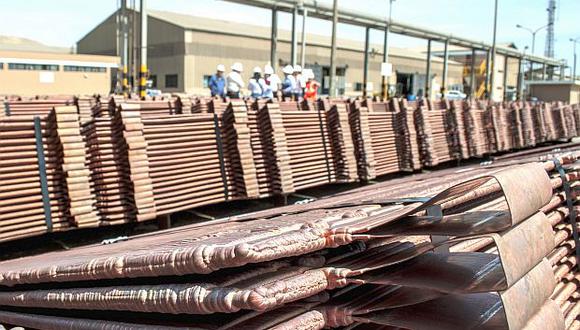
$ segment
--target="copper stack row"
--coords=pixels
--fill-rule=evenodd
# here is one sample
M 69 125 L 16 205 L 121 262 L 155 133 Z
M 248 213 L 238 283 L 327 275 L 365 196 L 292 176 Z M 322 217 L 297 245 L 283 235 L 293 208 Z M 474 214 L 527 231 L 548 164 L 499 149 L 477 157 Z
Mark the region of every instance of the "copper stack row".
M 81 132 L 78 116 L 74 107 L 59 107 L 44 118 L 21 117 L 17 116 L 3 119 L 0 125 L 0 192 L 1 196 L 0 209 L 0 241 L 11 240 L 75 227 L 92 227 L 98 224 L 94 196 L 91 186 L 85 153 L 85 146 Z
M 74 101 L 72 97 L 62 96 L 64 97 L 52 97 L 44 99 L 40 98 L 30 99 L 13 99 L 5 101 L 3 105 L 4 107 L 1 116 L 13 117 L 16 116 L 30 117 L 39 116 L 45 116 L 49 114 L 51 110 L 55 107 L 69 105 L 73 105 Z
M 96 329 L 105 327 L 126 329 L 163 327 L 209 329 L 301 329 L 386 327 L 412 329 L 575 329 L 580 323 L 577 289 L 579 272 L 574 268 L 576 261 L 577 198 L 572 192 L 580 182 L 579 153 L 575 152 L 537 163 L 537 158 L 517 160 L 518 166 L 507 163 L 443 171 L 437 177 L 421 175 L 370 186 L 308 204 L 296 205 L 177 228 L 108 245 L 97 245 L 0 262 L 0 323 L 47 329 Z

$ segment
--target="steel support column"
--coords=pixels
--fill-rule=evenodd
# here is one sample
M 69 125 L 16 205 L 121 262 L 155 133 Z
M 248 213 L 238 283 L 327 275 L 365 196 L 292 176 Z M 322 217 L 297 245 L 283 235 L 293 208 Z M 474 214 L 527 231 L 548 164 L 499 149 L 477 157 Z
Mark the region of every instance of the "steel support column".
M 543 63 L 542 70 L 542 80 L 546 80 L 547 68 L 547 67 L 546 63 Z
M 332 27 L 331 48 L 330 69 L 330 73 L 329 92 L 330 96 L 336 96 L 336 47 L 336 39 L 338 20 L 338 0 L 333 0 L 333 14 Z
M 388 47 L 389 29 L 389 25 L 387 25 L 384 32 L 383 54 L 383 58 L 382 62 L 387 64 L 388 60 Z M 388 81 L 389 77 L 382 75 L 381 80 L 381 95 L 383 99 L 388 99 L 389 95 L 388 94 Z
M 140 43 L 140 72 L 139 93 L 142 98 L 146 96 L 146 85 L 148 72 L 147 61 L 148 52 L 147 51 L 148 44 L 147 40 L 148 36 L 148 16 L 146 0 L 140 0 L 140 16 L 141 20 Z
M 518 74 L 517 93 L 517 97 L 519 101 L 523 100 L 523 95 L 524 75 L 524 71 L 522 67 L 523 65 L 523 61 L 521 56 L 519 59 L 518 57 Z
M 122 45 L 122 87 L 123 93 L 128 92 L 128 69 L 129 63 L 128 58 L 129 54 L 128 21 L 127 0 L 121 0 L 121 7 Z
M 432 42 L 430 38 L 428 41 L 427 48 L 426 72 L 425 91 L 425 97 L 426 99 L 430 99 L 431 86 L 431 58 L 432 54 L 431 53 L 431 46 Z
M 476 95 L 475 93 L 476 79 L 475 70 L 476 54 L 476 50 L 472 49 L 471 61 L 470 76 L 470 99 L 474 99 Z
M 494 93 L 495 89 L 496 60 L 496 42 L 497 28 L 498 6 L 498 0 L 495 0 L 494 11 L 493 39 L 491 53 L 491 63 L 490 84 L 489 99 L 493 100 Z
M 485 81 L 485 87 L 484 91 L 485 91 L 484 95 L 486 99 L 490 99 L 490 92 L 489 88 L 490 84 L 490 80 L 491 62 L 491 52 L 492 51 L 488 50 L 486 56 L 486 62 Z
M 301 37 L 301 59 L 300 63 L 303 68 L 305 67 L 306 45 L 306 22 L 308 14 L 308 10 L 305 8 L 303 8 L 302 32 Z
M 270 63 L 273 69 L 276 71 L 278 62 L 277 56 L 278 30 L 277 25 L 278 27 L 278 12 L 276 8 L 272 9 L 271 26 L 271 40 L 270 59 Z
M 291 41 L 291 65 L 294 66 L 297 64 L 297 32 L 296 30 L 297 24 L 298 8 L 296 5 L 292 13 L 292 20 Z
M 369 62 L 370 39 L 370 27 L 367 27 L 365 33 L 364 59 L 363 66 L 363 96 L 366 97 L 367 95 L 368 80 Z
M 441 89 L 442 97 L 444 97 L 446 90 L 447 92 L 448 71 L 448 59 L 449 61 L 448 50 L 449 42 L 450 41 L 446 40 L 444 46 L 444 52 L 443 67 L 442 84 Z
M 508 72 L 508 68 L 509 58 L 506 54 L 504 57 L 503 82 L 503 101 L 506 101 L 507 99 L 507 90 Z

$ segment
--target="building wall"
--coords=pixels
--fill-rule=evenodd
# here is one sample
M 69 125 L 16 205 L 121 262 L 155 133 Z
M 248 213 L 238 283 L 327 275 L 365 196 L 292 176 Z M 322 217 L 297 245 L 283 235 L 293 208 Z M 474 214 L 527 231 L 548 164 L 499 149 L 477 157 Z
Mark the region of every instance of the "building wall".
M 23 96 L 48 95 L 90 95 L 96 93 L 108 95 L 111 87 L 111 78 L 112 66 L 116 66 L 117 58 L 108 56 L 94 56 L 70 54 L 63 54 L 32 52 L 18 52 L 0 51 L 0 94 L 4 95 L 9 94 Z M 37 63 L 45 63 L 58 66 L 58 71 L 10 69 L 9 63 L 32 62 Z M 105 72 L 64 71 L 64 65 L 87 66 L 85 65 L 105 67 Z
M 531 96 L 536 97 L 541 101 L 559 101 L 568 102 L 572 104 L 580 103 L 580 85 L 574 84 L 531 84 L 529 85 Z
M 241 62 L 244 66 L 243 78 L 249 79 L 255 66 L 264 67 L 270 60 L 270 38 L 239 33 L 211 32 L 188 30 L 164 20 L 150 16 L 148 39 L 148 64 L 150 72 L 155 78 L 159 89 L 166 92 L 184 92 L 198 94 L 210 94 L 204 86 L 204 77 L 213 74 L 218 64 L 225 64 L 227 69 L 235 62 Z M 354 47 L 352 41 L 338 41 L 337 67 L 346 68 L 345 84 L 345 95 L 359 95 L 363 92 L 359 89 L 363 81 L 363 58 L 362 41 Z M 92 53 L 107 52 L 115 47 L 115 15 L 112 15 L 78 42 L 78 52 L 83 53 Z M 306 67 L 325 67 L 330 65 L 330 46 L 326 39 L 317 36 L 307 41 L 306 52 Z M 426 59 L 415 56 L 404 57 L 391 54 L 390 61 L 395 72 L 410 74 L 424 74 L 426 67 Z M 278 76 L 283 77 L 281 68 L 290 62 L 290 44 L 286 31 L 279 31 L 277 54 L 279 60 L 277 64 Z M 381 84 L 380 67 L 383 54 L 375 53 L 370 56 L 369 69 L 369 80 L 372 84 L 373 93 L 380 93 Z M 458 64 L 450 64 L 448 78 L 449 84 L 460 84 L 462 80 L 462 66 Z M 442 63 L 440 59 L 432 58 L 432 71 L 435 75 L 434 82 L 440 81 L 442 74 Z M 178 75 L 178 88 L 166 88 L 166 75 Z M 397 80 L 395 75 L 389 79 L 391 84 L 395 84 Z M 299 63 L 301 48 L 298 44 L 297 57 Z M 324 83 L 324 77 L 318 76 L 317 79 Z
M 185 73 L 186 79 L 185 92 L 199 94 L 206 94 L 210 92 L 203 87 L 203 76 L 214 74 L 215 68 L 218 64 L 225 64 L 227 69 L 235 62 L 241 62 L 244 66 L 243 76 L 246 80 L 250 78 L 253 67 L 258 66 L 262 68 L 270 61 L 270 40 L 266 38 L 247 37 L 194 31 L 186 31 L 186 42 L 185 46 L 187 69 Z M 356 83 L 363 84 L 363 60 L 364 52 L 344 47 L 339 47 L 337 53 L 337 67 L 346 67 L 346 95 L 360 95 L 363 91 L 355 91 Z M 394 71 L 410 74 L 424 74 L 426 67 L 426 60 L 391 55 L 390 60 L 393 64 Z M 330 66 L 330 47 L 306 43 L 306 67 Z M 373 83 L 373 93 L 380 93 L 381 83 L 380 68 L 382 60 L 382 54 L 377 54 L 369 57 L 369 81 Z M 291 43 L 279 40 L 277 47 L 277 53 L 279 62 L 277 67 L 278 75 L 283 78 L 282 67 L 290 62 Z M 457 64 L 451 64 L 448 70 L 449 84 L 461 84 L 462 66 Z M 441 61 L 432 61 L 432 72 L 437 74 L 435 80 L 440 82 L 443 66 Z M 300 62 L 301 48 L 299 44 L 297 51 L 298 62 Z M 392 76 L 390 81 L 391 85 L 396 83 L 396 77 Z
M 114 13 L 100 24 L 98 25 L 77 42 L 77 52 L 84 54 L 95 54 L 117 56 L 116 25 L 116 17 Z

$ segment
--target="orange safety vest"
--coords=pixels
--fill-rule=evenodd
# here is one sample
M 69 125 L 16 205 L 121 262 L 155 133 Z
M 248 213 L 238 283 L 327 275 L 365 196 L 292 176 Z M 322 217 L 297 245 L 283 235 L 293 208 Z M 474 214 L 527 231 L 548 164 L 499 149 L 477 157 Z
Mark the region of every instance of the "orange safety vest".
M 304 94 L 305 99 L 315 100 L 317 97 L 317 92 L 319 85 L 316 81 L 309 81 L 306 83 L 305 92 L 305 96 Z

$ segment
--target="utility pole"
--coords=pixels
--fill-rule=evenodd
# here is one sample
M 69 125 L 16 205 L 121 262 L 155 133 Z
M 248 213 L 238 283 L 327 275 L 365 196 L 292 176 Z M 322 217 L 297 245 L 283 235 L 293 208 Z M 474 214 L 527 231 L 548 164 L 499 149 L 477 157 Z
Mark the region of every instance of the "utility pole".
M 331 45 L 330 68 L 330 81 L 329 92 L 331 97 L 335 97 L 337 93 L 336 92 L 336 47 L 336 39 L 338 19 L 338 0 L 333 0 L 333 13 L 332 30 Z
M 386 26 L 384 34 L 383 55 L 383 63 L 388 63 L 389 49 L 388 43 L 389 37 L 390 28 L 392 17 L 392 5 L 395 0 L 389 0 L 388 20 Z M 385 100 L 389 98 L 388 91 L 389 86 L 388 85 L 388 81 L 389 77 L 382 76 L 382 96 Z
M 495 88 L 495 76 L 496 54 L 496 45 L 497 27 L 498 5 L 498 0 L 495 0 L 494 18 L 493 37 L 492 49 L 491 60 L 491 65 L 490 90 L 489 99 L 493 101 L 494 92 Z

